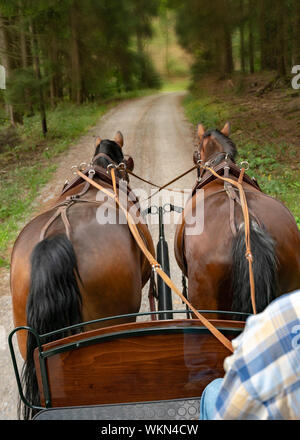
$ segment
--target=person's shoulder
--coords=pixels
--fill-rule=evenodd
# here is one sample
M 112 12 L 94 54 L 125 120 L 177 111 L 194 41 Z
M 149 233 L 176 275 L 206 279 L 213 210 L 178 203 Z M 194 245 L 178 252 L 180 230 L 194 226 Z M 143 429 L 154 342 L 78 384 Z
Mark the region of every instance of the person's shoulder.
M 299 313 L 299 318 L 300 316 L 300 289 L 295 291 L 288 293 L 282 295 L 273 300 L 267 307 L 264 312 L 269 313 L 279 311 L 283 309 L 294 308 L 297 313 Z
M 287 324 L 295 318 L 295 317 L 300 318 L 300 290 L 298 290 L 293 292 L 281 295 L 274 300 L 266 307 L 264 311 L 256 315 L 251 315 L 248 319 L 246 323 L 246 329 L 249 328 L 259 326 L 266 324 L 270 321 L 274 321 L 273 326 L 276 327 L 276 325 L 283 325 Z M 275 319 L 280 316 L 283 319 Z
M 239 337 L 232 341 L 237 355 L 240 351 L 244 357 L 249 352 L 257 353 L 258 350 L 267 349 L 268 345 L 273 345 L 276 338 L 281 334 L 284 329 L 290 329 L 300 318 L 300 289 L 291 293 L 285 294 L 277 298 L 268 305 L 264 311 L 256 315 L 252 315 L 247 319 L 244 331 L 242 333 Z

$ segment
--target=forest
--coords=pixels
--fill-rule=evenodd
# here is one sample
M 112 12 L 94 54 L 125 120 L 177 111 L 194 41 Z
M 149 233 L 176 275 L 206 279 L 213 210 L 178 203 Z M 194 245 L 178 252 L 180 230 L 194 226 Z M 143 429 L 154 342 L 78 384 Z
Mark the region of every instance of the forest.
M 6 69 L 7 81 L 7 92 L 2 95 L 12 124 L 21 123 L 24 115 L 39 112 L 42 118 L 43 132 L 47 133 L 46 107 L 55 107 L 58 102 L 67 100 L 79 104 L 134 89 L 160 86 L 160 78 L 151 59 L 145 50 L 145 41 L 151 39 L 153 34 L 152 19 L 158 16 L 163 17 L 167 9 L 176 13 L 176 31 L 181 45 L 193 58 L 192 72 L 194 79 L 203 73 L 214 72 L 222 77 L 231 75 L 235 71 L 254 73 L 258 71 L 271 70 L 281 77 L 291 74 L 291 66 L 300 64 L 300 2 L 296 0 L 215 0 L 211 2 L 204 0 L 187 0 L 183 2 L 178 0 L 120 0 L 116 1 L 100 0 L 48 0 L 0 0 L 0 37 L 1 61 Z
M 7 81 L 7 91 L 5 95 L 5 101 L 8 107 L 11 124 L 22 123 L 23 116 L 37 112 L 41 114 L 43 133 L 47 133 L 46 109 L 49 105 L 52 109 L 61 101 L 70 101 L 79 105 L 88 101 L 92 101 L 133 89 L 155 87 L 159 86 L 159 80 L 149 59 L 143 49 L 143 39 L 151 37 L 151 18 L 158 13 L 158 1 L 124 0 L 113 1 L 86 0 L 82 2 L 78 0 L 1 0 L 0 5 L 0 16 L 1 57 L 2 63 L 6 69 Z
M 284 77 L 291 75 L 291 67 L 300 63 L 300 2 L 296 0 L 216 0 L 212 2 L 205 0 L 120 0 L 116 1 L 100 0 L 8 0 L 0 0 L 0 39 L 1 61 L 6 70 L 7 90 L 0 96 L 11 124 L 22 123 L 24 115 L 40 114 L 43 133 L 47 132 L 46 108 L 53 108 L 60 102 L 70 101 L 77 104 L 106 98 L 122 91 L 160 87 L 161 79 L 145 47 L 145 42 L 153 37 L 153 19 L 158 16 L 165 21 L 172 12 L 176 17 L 176 30 L 180 44 L 191 56 L 193 61 L 191 71 L 193 80 L 206 73 L 214 72 L 222 78 L 229 76 L 235 71 L 253 73 L 259 71 L 274 71 L 275 75 Z
M 300 64 L 300 2 L 296 0 L 217 0 L 210 2 L 203 0 L 187 0 L 183 2 L 173 0 L 172 3 L 177 12 L 177 31 L 180 38 L 180 43 L 194 56 L 195 60 L 193 71 L 196 75 L 206 72 L 217 72 L 221 77 L 232 74 L 234 70 L 252 73 L 259 71 L 270 70 L 275 72 L 279 76 L 285 76 L 291 73 L 291 66 Z
M 6 70 L 6 88 L 0 92 L 0 265 L 8 266 L 7 249 L 18 231 L 18 221 L 30 214 L 31 206 L 41 186 L 48 181 L 55 167 L 52 161 L 69 148 L 70 144 L 95 123 L 112 106 L 123 99 L 164 91 L 186 89 L 188 94 L 182 103 L 188 119 L 195 127 L 199 120 L 209 126 L 217 126 L 227 119 L 232 121 L 235 139 L 239 144 L 241 153 L 252 160 L 255 175 L 262 181 L 267 191 L 287 203 L 300 226 L 299 195 L 299 131 L 300 89 L 294 89 L 291 85 L 293 67 L 300 65 L 300 0 L 294 0 L 101 0 L 0 0 L 0 63 Z

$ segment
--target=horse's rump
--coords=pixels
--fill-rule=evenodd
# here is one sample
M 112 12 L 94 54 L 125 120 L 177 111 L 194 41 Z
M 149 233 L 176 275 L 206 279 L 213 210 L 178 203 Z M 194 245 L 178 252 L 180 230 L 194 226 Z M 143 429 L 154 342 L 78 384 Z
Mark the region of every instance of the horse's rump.
M 186 235 L 185 230 L 184 218 L 177 228 L 175 240 L 175 253 L 178 264 L 186 273 L 189 279 L 189 298 L 195 306 L 203 309 L 226 310 L 232 310 L 233 292 L 237 285 L 241 286 L 243 280 L 233 281 L 233 275 L 238 264 L 245 264 L 242 278 L 248 277 L 248 264 L 242 244 L 243 236 L 239 229 L 244 223 L 241 207 L 235 201 L 234 216 L 237 233 L 240 241 L 239 252 L 237 252 L 237 238 L 233 235 L 230 223 L 230 203 L 226 192 L 222 190 L 222 185 L 212 182 L 208 191 L 204 190 L 204 228 L 202 233 L 198 235 Z M 255 272 L 261 274 L 257 278 L 257 290 L 262 293 L 258 287 L 263 285 L 262 281 L 270 281 L 274 286 L 269 290 L 265 289 L 265 295 L 270 300 L 280 294 L 293 290 L 299 286 L 300 280 L 300 236 L 295 220 L 287 208 L 279 201 L 263 193 L 245 185 L 245 192 L 250 213 L 251 225 L 256 225 L 252 232 L 252 244 L 257 256 Z M 250 301 L 250 292 L 247 282 L 243 295 L 245 301 L 245 292 L 249 292 L 246 305 L 241 298 L 233 305 L 240 307 L 242 301 L 247 309 L 234 310 L 251 312 Z M 197 201 L 196 194 L 188 202 L 185 210 Z M 267 303 L 261 297 L 262 309 Z M 264 277 L 264 270 L 269 273 L 271 277 Z M 270 263 L 268 271 L 263 265 Z M 271 252 L 275 253 L 271 259 Z

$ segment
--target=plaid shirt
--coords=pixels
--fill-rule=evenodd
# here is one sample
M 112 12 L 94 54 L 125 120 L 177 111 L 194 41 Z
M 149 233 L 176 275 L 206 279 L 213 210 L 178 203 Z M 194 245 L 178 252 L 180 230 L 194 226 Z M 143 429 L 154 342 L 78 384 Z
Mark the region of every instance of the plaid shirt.
M 289 294 L 282 295 L 271 303 L 262 313 L 248 318 L 243 333 L 233 341 L 234 354 L 225 359 L 224 366 L 226 373 L 217 399 L 215 419 L 264 420 L 287 420 L 300 419 L 300 290 Z

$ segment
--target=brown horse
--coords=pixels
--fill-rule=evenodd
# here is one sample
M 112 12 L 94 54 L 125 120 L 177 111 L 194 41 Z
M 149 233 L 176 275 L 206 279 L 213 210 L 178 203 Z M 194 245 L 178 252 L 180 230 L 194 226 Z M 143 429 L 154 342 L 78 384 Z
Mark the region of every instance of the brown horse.
M 248 262 L 245 257 L 245 228 L 238 192 L 233 185 L 225 183 L 203 168 L 192 194 L 185 207 L 181 221 L 178 225 L 175 238 L 175 254 L 177 262 L 183 272 L 188 278 L 188 286 L 189 298 L 194 307 L 204 310 L 229 310 L 247 313 L 252 313 L 250 297 L 249 272 Z M 250 219 L 250 231 L 255 287 L 255 299 L 258 312 L 262 311 L 270 301 L 280 295 L 294 290 L 300 287 L 300 233 L 294 218 L 287 208 L 279 201 L 263 193 L 255 180 L 245 174 L 242 183 L 249 209 Z M 230 126 L 228 122 L 222 130 L 212 130 L 206 131 L 202 125 L 198 125 L 199 147 L 194 161 L 211 167 L 220 175 L 236 180 L 240 177 L 240 168 L 234 163 L 238 151 L 229 136 Z M 202 233 L 193 235 L 187 233 L 186 217 L 193 210 L 204 215 L 204 227 Z
M 98 190 L 77 178 L 64 189 L 61 195 L 51 207 L 28 223 L 18 236 L 13 249 L 11 261 L 11 288 L 15 326 L 29 325 L 41 335 L 74 324 L 104 317 L 139 312 L 142 288 L 150 277 L 151 268 L 135 242 L 125 221 L 119 222 L 99 222 L 98 207 L 107 206 L 96 200 Z M 87 168 L 86 174 L 104 187 L 112 190 L 112 183 L 106 167 L 111 164 L 116 165 L 125 161 L 122 149 L 123 145 L 123 135 L 118 131 L 114 140 L 102 140 L 98 138 L 93 164 Z M 26 396 L 33 404 L 38 405 L 37 385 L 35 381 L 33 358 L 33 353 L 36 343 L 31 333 L 23 331 L 18 333 L 18 342 L 21 354 L 25 360 L 24 387 Z M 146 224 L 140 220 L 138 227 L 150 252 L 155 253 L 152 240 Z M 110 213 L 120 214 L 116 204 L 106 197 L 106 202 L 109 206 Z M 139 202 L 126 193 L 129 207 Z M 130 322 L 136 318 L 118 319 L 116 323 Z M 24 417 L 28 418 L 32 414 L 25 410 Z M 118 184 L 123 182 L 118 178 Z

